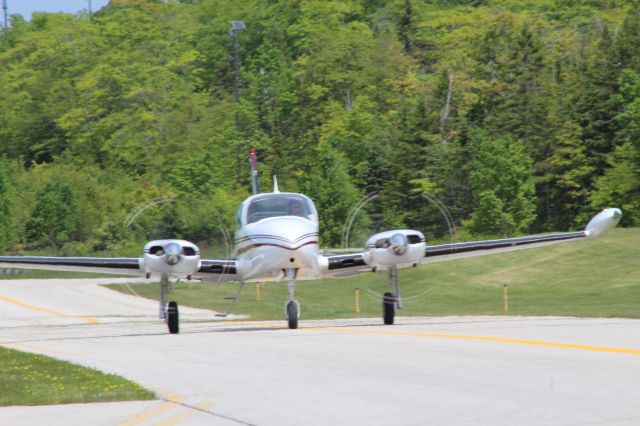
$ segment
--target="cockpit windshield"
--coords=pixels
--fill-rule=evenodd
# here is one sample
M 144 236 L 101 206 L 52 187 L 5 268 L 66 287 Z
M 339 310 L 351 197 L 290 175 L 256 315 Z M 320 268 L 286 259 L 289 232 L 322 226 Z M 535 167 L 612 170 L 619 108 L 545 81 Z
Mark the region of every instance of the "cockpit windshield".
M 306 197 L 299 194 L 287 193 L 277 193 L 273 194 L 266 194 L 252 198 L 247 209 L 246 223 L 253 223 L 266 218 L 282 216 L 299 216 L 310 220 L 317 221 L 317 214 L 310 200 Z

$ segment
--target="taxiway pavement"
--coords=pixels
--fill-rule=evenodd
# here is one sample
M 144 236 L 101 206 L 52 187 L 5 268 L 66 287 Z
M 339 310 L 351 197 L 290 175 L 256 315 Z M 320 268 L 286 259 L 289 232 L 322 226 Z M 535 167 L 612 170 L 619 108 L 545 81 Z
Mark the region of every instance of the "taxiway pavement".
M 29 280 L 0 282 L 0 345 L 41 353 L 128 377 L 157 393 L 160 399 L 155 401 L 36 407 L 0 407 L 0 425 L 113 425 L 188 424 L 199 425 L 333 425 L 541 425 L 640 424 L 640 320 L 604 319 L 493 317 L 398 318 L 396 326 L 382 326 L 380 318 L 322 321 L 301 320 L 301 329 L 288 331 L 283 322 L 220 321 L 211 311 L 181 309 L 181 334 L 170 335 L 157 317 L 157 303 L 119 293 L 97 286 L 106 280 Z

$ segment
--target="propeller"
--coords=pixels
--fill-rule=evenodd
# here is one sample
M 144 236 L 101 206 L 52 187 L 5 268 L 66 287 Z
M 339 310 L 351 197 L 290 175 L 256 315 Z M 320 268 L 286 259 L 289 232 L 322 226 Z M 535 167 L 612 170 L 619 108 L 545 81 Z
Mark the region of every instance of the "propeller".
M 182 247 L 178 244 L 174 242 L 167 244 L 164 248 L 164 259 L 167 264 L 171 265 L 175 265 L 179 263 L 182 257 Z
M 408 245 L 408 239 L 404 234 L 400 233 L 396 233 L 391 236 L 386 244 L 392 253 L 398 256 L 404 255 L 406 253 Z

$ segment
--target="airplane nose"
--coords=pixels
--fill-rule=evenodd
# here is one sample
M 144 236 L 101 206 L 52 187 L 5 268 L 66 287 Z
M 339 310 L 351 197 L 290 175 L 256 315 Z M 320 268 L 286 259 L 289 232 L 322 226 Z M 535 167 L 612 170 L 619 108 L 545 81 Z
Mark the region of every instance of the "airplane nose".
M 182 248 L 178 244 L 174 243 L 169 243 L 165 248 L 165 256 L 164 258 L 167 264 L 171 265 L 175 265 L 180 262 L 181 258 L 181 254 Z
M 278 234 L 286 239 L 287 243 L 293 248 L 296 248 L 310 240 L 317 241 L 318 237 L 317 234 L 317 230 L 315 226 L 303 220 L 287 218 L 283 220 L 279 227 Z

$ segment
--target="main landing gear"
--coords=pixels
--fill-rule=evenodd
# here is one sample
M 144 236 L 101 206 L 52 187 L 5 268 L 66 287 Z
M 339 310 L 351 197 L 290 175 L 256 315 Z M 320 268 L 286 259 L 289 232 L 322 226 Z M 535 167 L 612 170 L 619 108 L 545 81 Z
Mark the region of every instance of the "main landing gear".
M 175 334 L 179 333 L 179 319 L 178 304 L 174 301 L 170 301 L 168 305 L 167 314 L 167 319 L 166 319 L 169 331 L 171 334 Z
M 166 309 L 166 295 L 170 292 L 169 274 L 161 274 L 160 285 L 159 315 L 159 319 L 164 319 L 167 324 L 170 333 L 175 334 L 179 333 L 179 317 L 178 304 L 174 301 L 170 301 Z
M 393 287 L 393 292 L 388 292 L 384 294 L 383 301 L 383 320 L 385 325 L 390 325 L 394 324 L 395 315 L 397 309 L 402 309 L 402 301 L 400 293 L 400 288 L 398 276 L 397 266 L 394 265 L 389 267 L 389 284 Z
M 286 276 L 288 285 L 288 292 L 289 298 L 285 305 L 284 309 L 285 313 L 285 317 L 288 322 L 288 327 L 291 329 L 298 329 L 298 322 L 300 315 L 300 306 L 298 301 L 294 299 L 296 281 L 297 269 L 291 268 L 287 268 L 285 271 Z

